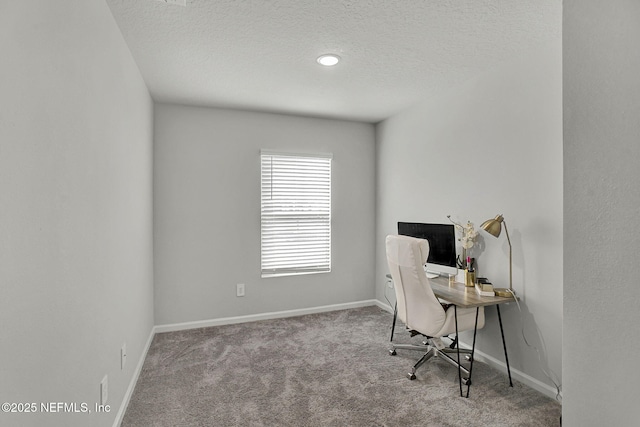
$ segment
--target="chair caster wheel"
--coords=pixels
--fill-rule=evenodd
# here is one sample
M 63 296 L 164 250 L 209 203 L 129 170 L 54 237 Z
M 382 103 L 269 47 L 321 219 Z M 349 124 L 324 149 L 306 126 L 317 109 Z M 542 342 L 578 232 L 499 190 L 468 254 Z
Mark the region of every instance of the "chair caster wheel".
M 416 375 L 413 373 L 409 373 L 407 376 L 409 380 L 414 380 L 416 379 Z
M 389 350 L 389 354 L 392 356 L 398 355 L 397 354 L 395 349 L 391 349 L 393 350 Z
M 473 359 L 471 355 L 467 355 L 466 354 L 465 359 L 470 362 L 470 361 L 474 360 Z
M 471 384 L 471 380 L 468 378 L 463 378 L 462 380 L 462 384 L 468 386 L 472 385 Z

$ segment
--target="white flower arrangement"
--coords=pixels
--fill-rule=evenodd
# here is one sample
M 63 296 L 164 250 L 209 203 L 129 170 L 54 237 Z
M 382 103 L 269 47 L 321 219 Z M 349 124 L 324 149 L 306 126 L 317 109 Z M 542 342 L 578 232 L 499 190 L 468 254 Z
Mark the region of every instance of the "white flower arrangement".
M 447 215 L 447 218 L 454 224 L 456 229 L 462 236 L 458 239 L 464 249 L 469 249 L 474 246 L 474 242 L 477 236 L 478 236 L 478 232 L 474 228 L 474 224 L 469 221 L 463 227 L 463 225 L 452 220 L 450 215 Z
M 463 225 L 452 220 L 450 215 L 447 215 L 447 217 L 454 225 L 456 229 L 462 236 L 457 240 L 460 241 L 463 249 L 463 254 L 462 259 L 459 259 L 459 264 L 464 267 L 466 264 L 466 255 L 467 251 L 474 246 L 475 240 L 479 233 L 474 229 L 474 224 L 469 221 L 464 225 Z

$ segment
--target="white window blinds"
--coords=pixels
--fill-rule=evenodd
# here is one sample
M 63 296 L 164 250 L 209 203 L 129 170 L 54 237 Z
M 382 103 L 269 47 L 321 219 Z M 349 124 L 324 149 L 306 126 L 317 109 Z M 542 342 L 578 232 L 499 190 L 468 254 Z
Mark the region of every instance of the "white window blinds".
M 261 151 L 261 267 L 262 277 L 309 273 L 330 272 L 331 268 L 331 155 L 303 156 Z

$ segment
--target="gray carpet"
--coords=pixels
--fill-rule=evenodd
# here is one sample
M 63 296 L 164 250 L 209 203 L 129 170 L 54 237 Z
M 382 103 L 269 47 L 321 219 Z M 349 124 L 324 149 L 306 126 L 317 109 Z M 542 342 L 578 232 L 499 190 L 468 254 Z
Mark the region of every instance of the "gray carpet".
M 376 307 L 366 307 L 297 317 L 157 334 L 153 341 L 121 426 L 404 426 L 558 426 L 562 405 L 540 393 L 514 381 L 514 388 L 509 388 L 507 375 L 481 363 L 475 363 L 470 398 L 459 398 L 457 369 L 443 360 L 431 359 L 417 371 L 417 380 L 409 381 L 404 375 L 421 354 L 417 352 L 398 350 L 398 356 L 390 356 L 387 351 L 392 315 Z M 399 327 L 397 336 L 409 342 L 408 334 Z M 411 341 L 420 342 L 419 336 Z

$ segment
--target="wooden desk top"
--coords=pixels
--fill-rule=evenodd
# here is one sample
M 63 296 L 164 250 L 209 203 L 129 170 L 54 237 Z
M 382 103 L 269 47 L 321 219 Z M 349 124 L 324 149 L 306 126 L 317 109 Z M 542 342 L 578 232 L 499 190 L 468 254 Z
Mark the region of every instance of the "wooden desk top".
M 442 276 L 432 279 L 428 279 L 436 297 L 443 299 L 459 307 L 468 308 L 493 305 L 511 302 L 515 301 L 513 297 L 485 296 L 478 295 L 474 287 L 467 287 L 462 283 L 456 282 L 450 286 L 448 282 L 448 278 Z

